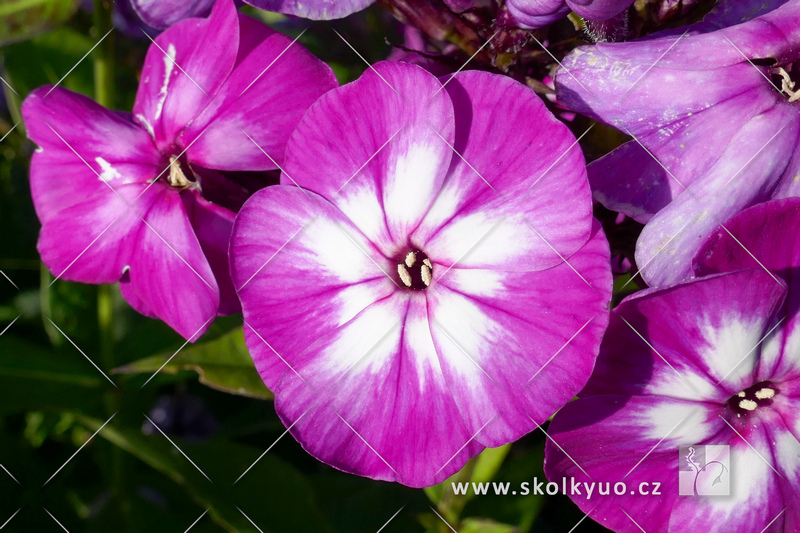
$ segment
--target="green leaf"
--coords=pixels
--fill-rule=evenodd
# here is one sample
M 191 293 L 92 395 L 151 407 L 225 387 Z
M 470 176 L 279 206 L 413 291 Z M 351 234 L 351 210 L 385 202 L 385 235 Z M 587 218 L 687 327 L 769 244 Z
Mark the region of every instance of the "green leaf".
M 0 46 L 27 39 L 46 32 L 61 25 L 71 18 L 80 6 L 82 0 L 7 0 L 0 4 Z
M 220 526 L 231 532 L 257 532 L 242 511 L 265 533 L 282 533 L 286 531 L 311 531 L 322 533 L 330 533 L 331 529 L 317 508 L 310 485 L 299 472 L 273 454 L 262 455 L 263 450 L 221 440 L 211 440 L 201 443 L 189 443 L 174 439 L 175 444 L 196 464 L 197 469 L 161 434 L 145 435 L 138 429 L 124 429 L 109 423 L 99 435 L 136 457 L 186 489 Z M 91 431 L 99 429 L 104 421 L 78 415 L 77 419 Z M 255 462 L 252 469 L 243 474 Z
M 175 374 L 185 370 L 195 370 L 200 376 L 200 382 L 215 389 L 225 392 L 259 399 L 270 400 L 273 396 L 261 379 L 245 346 L 243 328 L 238 328 L 211 341 L 186 347 L 173 357 L 173 353 L 164 353 L 146 358 L 113 370 L 114 373 L 153 373 L 157 371 Z

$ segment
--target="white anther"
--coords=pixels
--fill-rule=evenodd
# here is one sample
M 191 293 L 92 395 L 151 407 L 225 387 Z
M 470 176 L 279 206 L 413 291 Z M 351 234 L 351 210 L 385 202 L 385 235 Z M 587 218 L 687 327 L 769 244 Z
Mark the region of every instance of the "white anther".
M 432 265 L 429 259 L 427 258 L 423 260 L 423 264 L 428 267 L 428 268 L 432 270 Z
M 785 93 L 789 98 L 790 103 L 800 100 L 800 90 L 796 91 L 794 90 L 795 86 L 795 81 L 793 81 L 788 73 L 784 68 L 780 67 L 777 72 L 782 78 L 782 86 L 781 91 Z
M 414 252 L 408 252 L 408 253 L 405 258 L 405 262 L 406 266 L 410 268 L 411 267 L 415 264 L 416 260 L 416 253 Z
M 740 391 L 742 392 L 739 392 L 737 396 L 743 398 L 747 395 L 746 394 L 744 391 Z
M 168 178 L 168 183 L 173 186 L 183 188 L 188 187 L 192 184 L 185 176 L 181 168 L 179 161 L 174 157 L 170 157 L 170 172 Z
M 755 393 L 756 398 L 760 400 L 769 399 L 773 398 L 775 394 L 774 390 L 770 388 L 763 388 Z
M 411 276 L 403 264 L 402 263 L 397 265 L 398 274 L 401 280 L 406 287 L 411 287 L 412 283 L 412 279 Z
M 424 265 L 421 268 L 421 276 L 423 283 L 427 286 L 431 285 L 430 284 L 432 279 L 432 275 L 431 270 L 428 266 Z
M 746 400 L 741 400 L 739 403 L 739 407 L 746 410 L 751 411 L 755 410 L 758 404 L 754 401 L 745 399 Z

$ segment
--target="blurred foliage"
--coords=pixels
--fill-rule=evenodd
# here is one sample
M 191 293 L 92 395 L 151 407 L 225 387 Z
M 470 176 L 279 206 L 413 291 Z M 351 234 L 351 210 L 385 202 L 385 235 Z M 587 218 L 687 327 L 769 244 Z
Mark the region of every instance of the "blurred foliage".
M 6 45 L 13 42 L 30 38 L 59 26 L 68 20 L 78 10 L 82 0 L 6 0 L 0 4 L 0 46 Z

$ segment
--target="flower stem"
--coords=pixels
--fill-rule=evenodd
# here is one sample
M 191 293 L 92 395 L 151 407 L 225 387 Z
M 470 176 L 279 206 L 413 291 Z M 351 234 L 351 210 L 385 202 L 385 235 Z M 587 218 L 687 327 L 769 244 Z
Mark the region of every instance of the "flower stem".
M 94 54 L 94 84 L 96 101 L 107 108 L 113 108 L 114 102 L 114 36 L 112 31 L 100 44 Z M 106 0 L 94 0 L 94 18 L 93 23 L 97 40 L 101 38 L 112 29 L 112 10 L 110 2 Z
M 113 108 L 115 103 L 114 63 L 115 57 L 112 15 L 112 3 L 107 0 L 94 0 L 93 25 L 96 39 L 104 38 L 95 51 L 93 57 L 95 101 L 107 108 Z M 110 285 L 100 285 L 97 292 L 97 314 L 101 360 L 105 368 L 110 370 L 116 366 L 115 356 L 114 323 L 114 304 L 115 294 L 114 287 Z M 132 531 L 130 508 L 127 491 L 126 468 L 126 460 L 121 449 L 116 446 L 111 446 L 110 457 L 111 474 L 110 479 L 122 516 L 123 530 Z M 121 391 L 113 390 L 106 395 L 105 402 L 108 415 L 116 413 L 122 408 L 122 398 Z

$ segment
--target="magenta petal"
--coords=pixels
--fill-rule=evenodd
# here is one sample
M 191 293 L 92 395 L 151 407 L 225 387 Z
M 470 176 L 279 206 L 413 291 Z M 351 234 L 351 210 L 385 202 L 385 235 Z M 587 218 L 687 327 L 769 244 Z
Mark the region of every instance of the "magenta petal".
M 582 398 L 568 404 L 555 416 L 548 429 L 549 438 L 546 445 L 545 472 L 549 480 L 572 487 L 573 482 L 579 486 L 580 493 L 572 493 L 571 499 L 594 520 L 619 533 L 641 533 L 642 529 L 650 533 L 667 533 L 674 502 L 684 497 L 678 496 L 679 447 L 706 443 L 723 444 L 718 439 L 734 435 L 722 419 L 699 403 L 656 396 L 629 397 L 612 395 Z M 614 495 L 613 488 L 618 481 L 626 484 L 624 495 Z M 659 491 L 658 495 L 638 495 L 642 482 L 648 492 Z M 601 486 L 606 486 L 606 495 L 600 495 Z M 594 482 L 591 494 L 587 488 Z M 685 417 L 687 421 L 675 427 Z
M 43 224 L 37 247 L 43 262 L 56 277 L 66 280 L 100 284 L 117 282 L 122 276 L 134 246 L 128 236 L 137 229 L 141 222 L 136 211 L 111 191 L 93 196 L 58 212 L 58 216 Z
M 766 272 L 760 270 L 739 272 L 705 278 L 627 299 L 614 310 L 593 376 L 583 393 L 590 394 L 646 394 L 722 402 L 752 384 L 748 382 L 760 356 L 760 350 L 754 349 L 773 325 L 773 318 L 783 305 L 785 287 Z
M 198 241 L 212 271 L 220 292 L 219 315 L 226 315 L 239 312 L 241 307 L 231 279 L 228 256 L 228 248 L 235 215 L 232 211 L 207 201 L 197 194 L 184 192 L 181 196 L 185 210 Z
M 592 219 L 590 195 L 582 154 L 572 133 L 549 112 L 539 98 L 524 86 L 510 79 L 472 70 L 442 79 L 455 108 L 457 133 L 453 147 L 455 151 L 446 180 L 429 211 L 410 238 L 447 266 L 457 263 L 462 267 L 517 271 L 539 270 L 559 264 L 582 246 L 589 237 Z M 523 123 L 513 120 L 498 121 L 497 117 L 527 117 Z
M 448 393 L 430 335 L 424 294 L 395 293 L 396 285 L 380 270 L 392 266 L 375 252 L 361 234 L 333 205 L 316 195 L 293 187 L 276 186 L 257 192 L 245 205 L 236 220 L 231 250 L 233 278 L 243 303 L 247 343 L 261 376 L 276 396 L 276 410 L 300 443 L 318 458 L 346 471 L 416 486 L 431 485 L 456 471 L 483 446 L 468 441 L 471 435 L 459 420 L 458 408 Z
M 143 185 L 160 173 L 168 162 L 159 154 L 145 131 L 126 113 L 109 111 L 85 96 L 60 88 L 41 87 L 32 92 L 21 107 L 29 138 L 39 146 L 32 159 L 31 180 L 32 195 L 39 219 L 45 224 L 57 216 L 60 211 L 99 195 L 107 195 L 124 185 L 137 184 Z
M 658 161 L 639 144 L 635 140 L 625 143 L 606 155 L 592 162 L 588 167 L 588 174 L 594 198 L 608 209 L 622 213 L 641 223 L 646 223 L 660 210 L 665 207 L 679 194 L 684 190 L 682 184 L 671 178 Z
M 577 394 L 590 377 L 602 333 L 607 325 L 611 283 L 608 244 L 596 223 L 592 237 L 586 245 L 565 263 L 542 272 L 509 272 L 457 267 L 450 269 L 427 290 L 433 339 L 449 388 L 477 441 L 491 448 L 515 440 L 549 418 L 551 414 Z
M 232 0 L 219 0 L 215 5 L 209 18 L 202 19 L 194 18 L 181 21 L 158 36 L 148 50 L 133 110 L 135 117 L 153 136 L 159 149 L 166 153 L 174 152 L 174 139 L 201 111 L 219 89 L 230 73 L 236 60 L 239 36 L 238 16 Z
M 372 302 L 389 296 L 396 287 L 391 279 L 384 274 L 392 265 L 376 253 L 368 241 L 327 201 L 317 195 L 295 187 L 275 186 L 260 190 L 244 205 L 235 222 L 230 250 L 232 279 L 242 301 L 245 321 L 282 355 L 291 359 L 308 357 L 304 352 L 317 337 L 335 330 Z M 263 343 L 251 342 L 249 347 L 266 384 L 272 391 L 278 384 L 281 376 L 290 370 Z M 310 335 L 298 335 L 297 331 L 314 333 Z
M 697 255 L 694 262 L 695 273 L 699 276 L 744 269 L 768 269 L 786 280 L 791 292 L 800 288 L 795 286 L 795 269 L 800 266 L 800 200 L 796 197 L 762 203 L 743 211 L 724 223 L 724 229 L 720 228 L 710 236 Z
M 203 17 L 208 15 L 214 3 L 214 0 L 195 0 L 182 2 L 158 0 L 130 0 L 133 7 L 137 15 L 147 24 L 155 28 L 166 28 L 184 19 L 194 17 Z
M 402 62 L 382 62 L 374 65 L 358 80 L 323 96 L 309 109 L 291 139 L 287 149 L 282 183 L 299 185 L 328 198 L 374 243 L 391 243 L 398 247 L 407 246 L 407 237 L 425 214 L 445 178 L 453 153 L 450 147 L 454 141 L 453 109 L 447 92 L 442 90 L 440 81 L 420 67 Z
M 779 71 L 764 64 L 789 68 L 800 56 L 796 43 L 800 37 L 800 6 L 793 2 L 768 2 L 743 8 L 729 8 L 722 4 L 705 22 L 677 31 L 660 32 L 640 41 L 581 47 L 570 53 L 557 76 L 558 100 L 572 109 L 612 125 L 634 136 L 644 149 L 630 143 L 592 164 L 590 175 L 596 198 L 612 209 L 617 209 L 647 224 L 637 246 L 636 258 L 646 282 L 652 286 L 664 286 L 691 277 L 691 260 L 699 246 L 716 227 L 738 211 L 765 200 L 797 195 L 800 189 L 794 178 L 800 170 L 800 157 L 795 155 L 800 127 L 796 106 L 776 90 L 768 78 Z M 761 16 L 736 25 L 719 29 L 723 21 L 733 23 L 757 15 Z M 649 151 L 658 163 L 642 160 Z
M 136 239 L 136 251 L 131 255 L 128 273 L 130 284 L 123 294 L 128 295 L 135 292 L 132 303 L 157 316 L 189 341 L 195 341 L 203 334 L 217 315 L 220 302 L 219 288 L 184 208 L 181 196 L 176 190 L 153 186 L 145 194 L 151 204 L 137 233 L 130 239 Z
M 650 286 L 662 286 L 691 277 L 691 260 L 706 238 L 727 219 L 747 207 L 766 200 L 783 177 L 795 173 L 789 166 L 800 129 L 797 114 L 791 109 L 777 107 L 751 121 L 738 132 L 716 163 L 705 172 L 704 176 L 650 220 L 637 241 L 636 259 L 645 280 Z M 782 128 L 782 135 L 775 135 Z
M 788 284 L 788 293 L 785 310 L 787 317 L 781 329 L 775 332 L 773 341 L 764 346 L 767 352 L 760 362 L 759 376 L 765 379 L 778 375 L 800 371 L 800 360 L 793 357 L 782 357 L 783 353 L 792 353 L 796 342 L 800 339 L 800 322 L 796 313 L 800 307 L 800 288 L 798 274 L 800 263 L 800 234 L 797 230 L 800 226 L 800 198 L 769 201 L 745 210 L 729 220 L 708 239 L 695 258 L 694 267 L 696 275 L 701 276 L 744 269 L 767 270 Z
M 145 131 L 132 121 L 129 114 L 108 111 L 84 96 L 57 88 L 48 93 L 48 87 L 35 90 L 25 101 L 22 110 L 29 137 L 39 146 L 32 159 L 30 176 L 32 197 L 39 218 L 43 225 L 38 245 L 43 261 L 54 274 L 68 280 L 92 283 L 113 283 L 120 279 L 130 253 L 131 245 L 126 236 L 140 224 L 138 213 L 148 205 L 136 199 L 148 183 L 162 170 L 164 162 Z
M 460 410 L 450 393 L 441 372 L 429 329 L 429 320 L 424 297 L 412 298 L 396 293 L 389 298 L 378 301 L 363 310 L 339 330 L 320 338 L 310 349 L 312 357 L 297 362 L 293 367 L 303 379 L 287 372 L 276 389 L 276 407 L 285 425 L 292 426 L 292 433 L 310 453 L 337 468 L 376 479 L 395 481 L 414 487 L 423 487 L 442 481 L 457 471 L 483 447 L 460 419 Z M 252 345 L 264 342 L 256 336 L 249 335 Z
M 558 20 L 568 15 L 570 11 L 564 0 L 508 0 L 507 5 L 509 12 L 520 27 L 530 29 L 540 28 Z
M 376 0 L 247 0 L 247 3 L 261 9 L 282 13 L 315 20 L 329 20 L 342 18 L 361 10 L 372 4 Z
M 763 418 L 759 429 L 748 434 L 746 443 L 735 435 L 730 435 L 731 445 L 730 453 L 731 495 L 726 497 L 679 497 L 675 501 L 669 526 L 671 531 L 699 530 L 704 531 L 747 531 L 785 533 L 796 531 L 799 516 L 796 506 L 798 500 L 797 461 L 800 456 L 800 444 L 785 428 L 779 416 L 768 416 Z M 703 476 L 702 479 L 708 483 L 714 476 Z M 714 443 L 723 443 L 720 439 Z M 781 452 L 775 453 L 779 447 Z
M 131 283 L 130 279 L 129 270 L 126 270 L 119 282 L 120 291 L 123 297 L 134 310 L 141 314 L 151 318 L 158 319 L 158 315 L 143 299 L 139 297 L 138 293 Z
M 221 170 L 266 170 L 275 169 L 282 165 L 287 141 L 302 117 L 314 101 L 327 91 L 338 86 L 332 70 L 303 47 L 282 34 L 270 30 L 264 25 L 242 15 L 241 34 L 243 45 L 237 65 L 220 91 L 215 95 L 206 108 L 187 128 L 180 141 L 187 148 L 187 156 L 191 161 L 206 167 Z M 256 42 L 257 46 L 242 56 L 244 50 Z
M 592 20 L 607 20 L 621 13 L 633 3 L 632 0 L 566 0 L 566 4 L 578 15 L 584 18 Z

